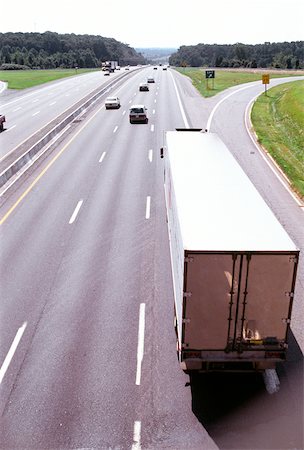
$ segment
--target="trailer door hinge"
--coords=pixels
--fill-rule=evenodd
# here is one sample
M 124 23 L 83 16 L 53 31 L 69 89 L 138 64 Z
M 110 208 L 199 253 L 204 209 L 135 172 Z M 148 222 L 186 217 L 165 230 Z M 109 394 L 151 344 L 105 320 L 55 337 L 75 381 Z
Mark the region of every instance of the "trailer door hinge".
M 184 292 L 183 295 L 184 298 L 191 298 L 192 296 L 192 292 Z
M 192 257 L 185 257 L 184 260 L 185 262 L 190 263 L 194 261 L 194 258 Z
M 291 319 L 285 318 L 284 319 L 283 317 L 282 322 L 286 324 L 290 324 L 291 323 Z
M 185 323 L 190 323 L 190 319 L 183 318 L 185 319 L 182 320 L 182 323 L 187 324 Z
M 293 263 L 298 263 L 298 257 L 296 256 L 290 256 L 289 261 Z
M 285 294 L 286 297 L 293 298 L 294 297 L 294 293 L 292 292 L 290 292 L 286 291 Z

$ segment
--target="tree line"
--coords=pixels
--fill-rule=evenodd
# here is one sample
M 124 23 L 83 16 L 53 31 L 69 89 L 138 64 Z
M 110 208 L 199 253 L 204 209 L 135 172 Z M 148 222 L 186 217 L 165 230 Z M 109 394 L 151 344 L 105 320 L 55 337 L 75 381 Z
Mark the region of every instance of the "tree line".
M 14 66 L 43 69 L 64 68 L 91 68 L 100 67 L 103 61 L 111 60 L 115 60 L 119 61 L 120 65 L 136 65 L 145 63 L 145 58 L 127 44 L 124 44 L 114 39 L 91 35 L 59 34 L 50 31 L 43 33 L 0 33 L 0 67 L 7 68 Z
M 200 67 L 204 66 L 209 67 L 238 67 L 261 68 L 294 69 L 304 69 L 304 41 L 297 41 L 291 42 L 274 43 L 266 42 L 263 44 L 249 45 L 238 43 L 232 45 L 204 44 L 200 44 L 193 46 L 181 46 L 176 53 L 172 54 L 169 60 L 170 65 L 182 67 L 184 66 Z

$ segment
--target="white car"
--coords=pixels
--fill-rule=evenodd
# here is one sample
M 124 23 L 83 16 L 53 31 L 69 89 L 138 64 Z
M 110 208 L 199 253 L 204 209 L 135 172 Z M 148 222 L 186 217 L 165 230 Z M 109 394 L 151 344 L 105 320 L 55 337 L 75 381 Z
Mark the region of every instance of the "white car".
M 107 97 L 105 101 L 105 108 L 108 109 L 116 109 L 120 108 L 120 99 L 117 97 Z
M 155 83 L 155 81 L 153 77 L 148 77 L 147 79 L 147 83 Z

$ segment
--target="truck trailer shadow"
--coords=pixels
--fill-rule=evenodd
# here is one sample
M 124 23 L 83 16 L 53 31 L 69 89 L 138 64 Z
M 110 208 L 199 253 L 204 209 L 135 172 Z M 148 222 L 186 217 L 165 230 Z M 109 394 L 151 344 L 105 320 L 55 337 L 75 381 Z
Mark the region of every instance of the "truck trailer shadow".
M 276 449 L 293 449 L 303 448 L 303 409 L 303 355 L 292 333 L 289 334 L 289 349 L 287 361 L 276 368 L 280 381 L 280 388 L 278 392 L 271 395 L 267 393 L 262 375 L 251 373 L 215 373 L 190 375 L 190 382 L 192 397 L 192 411 L 218 446 L 227 449 Z

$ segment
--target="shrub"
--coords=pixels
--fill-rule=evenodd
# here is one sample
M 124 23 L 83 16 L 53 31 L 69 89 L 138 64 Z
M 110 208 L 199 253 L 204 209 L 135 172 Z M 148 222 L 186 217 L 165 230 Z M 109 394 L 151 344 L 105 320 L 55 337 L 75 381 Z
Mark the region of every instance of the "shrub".
M 30 68 L 29 66 L 17 64 L 7 63 L 0 65 L 0 70 L 29 70 Z

